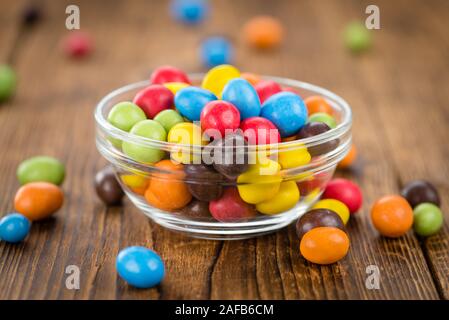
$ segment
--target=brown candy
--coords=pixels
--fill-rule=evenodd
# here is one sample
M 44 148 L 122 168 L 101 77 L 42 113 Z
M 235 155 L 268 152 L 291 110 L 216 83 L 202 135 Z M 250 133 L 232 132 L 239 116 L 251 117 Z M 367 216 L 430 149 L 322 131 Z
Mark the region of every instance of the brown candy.
M 210 201 L 221 197 L 223 190 L 222 186 L 220 184 L 220 180 L 222 180 L 222 175 L 215 171 L 213 167 L 202 164 L 190 164 L 184 166 L 184 170 L 186 174 L 186 182 L 189 192 L 197 199 L 203 201 Z
M 297 135 L 297 139 L 302 139 L 307 138 L 321 134 L 331 129 L 328 125 L 322 122 L 310 122 L 303 126 L 300 130 Z M 337 147 L 339 143 L 339 139 L 335 139 L 330 141 L 313 146 L 309 147 L 308 150 L 311 156 L 316 156 L 324 154 L 331 151 Z
M 113 170 L 111 166 L 107 166 L 96 174 L 94 182 L 96 191 L 99 198 L 108 206 L 117 205 L 121 203 L 124 193 L 120 185 L 117 180 Z
M 401 195 L 408 201 L 412 208 L 413 208 L 422 203 L 432 203 L 436 205 L 436 206 L 440 206 L 440 198 L 438 192 L 434 186 L 428 182 L 423 180 L 417 180 L 408 183 L 401 191 Z
M 204 201 L 194 200 L 193 200 L 185 207 L 176 212 L 179 214 L 185 216 L 196 218 L 206 218 L 211 217 L 211 214 L 209 210 L 209 203 Z
M 338 214 L 331 210 L 325 209 L 314 209 L 307 212 L 302 216 L 298 219 L 296 226 L 296 230 L 299 240 L 309 231 L 314 228 L 321 227 L 333 227 L 338 228 L 345 231 L 344 223 Z

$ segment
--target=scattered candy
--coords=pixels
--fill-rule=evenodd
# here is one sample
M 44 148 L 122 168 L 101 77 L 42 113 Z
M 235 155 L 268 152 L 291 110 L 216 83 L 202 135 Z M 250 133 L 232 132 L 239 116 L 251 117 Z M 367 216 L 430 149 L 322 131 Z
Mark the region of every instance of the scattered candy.
M 343 35 L 345 44 L 348 49 L 355 53 L 359 53 L 364 51 L 370 48 L 372 44 L 372 39 L 370 31 L 366 27 L 362 22 L 352 22 L 346 26 L 345 30 Z
M 133 246 L 121 250 L 118 255 L 116 261 L 116 268 L 118 273 L 126 282 L 135 287 L 140 288 L 150 288 L 159 284 L 165 276 L 165 269 L 164 264 L 160 256 L 150 249 L 143 247 Z
M 43 181 L 52 183 L 56 185 L 61 185 L 64 180 L 65 174 L 65 168 L 63 164 L 57 159 L 52 157 L 44 156 L 37 156 L 28 159 L 22 162 L 19 166 L 17 170 L 17 177 L 21 185 L 31 182 Z
M 277 46 L 282 42 L 283 36 L 284 31 L 282 25 L 279 20 L 273 17 L 267 16 L 257 16 L 248 21 L 245 25 L 243 29 L 244 34 L 247 42 L 251 45 L 257 48 L 263 49 L 272 48 Z
M 257 93 L 262 104 L 270 97 L 275 94 L 282 92 L 282 87 L 281 89 L 280 85 L 273 81 L 269 80 L 259 80 L 254 86 Z
M 281 142 L 281 139 L 279 131 L 273 123 L 267 119 L 260 117 L 251 117 L 246 119 L 241 122 L 240 127 L 247 142 L 251 145 L 259 145 L 272 144 Z
M 336 128 L 337 124 L 336 120 L 330 115 L 326 113 L 320 112 L 312 114 L 308 119 L 308 122 L 320 122 L 324 123 L 329 127 L 332 129 Z
M 140 107 L 144 112 L 147 118 L 152 119 L 160 112 L 164 110 L 172 108 L 174 105 L 174 98 L 173 94 L 169 89 L 162 85 L 155 84 L 149 86 L 142 90 L 137 93 L 133 100 L 133 103 Z
M 168 83 L 177 82 L 191 84 L 191 83 L 186 73 L 179 69 L 171 66 L 162 66 L 154 70 L 150 77 L 150 84 L 164 84 Z
M 76 31 L 72 31 L 64 40 L 63 44 L 63 48 L 66 54 L 71 57 L 76 58 L 81 58 L 86 56 L 93 51 L 93 42 L 90 36 L 84 32 Z
M 13 213 L 7 215 L 0 219 L 0 239 L 9 243 L 17 243 L 23 241 L 27 236 L 29 232 L 30 228 L 30 222 L 24 215 L 17 213 Z
M 217 97 L 211 92 L 207 90 L 193 86 L 182 89 L 176 94 L 174 102 L 176 108 L 182 116 L 186 117 L 189 121 L 199 121 L 201 113 L 204 108 L 208 103 L 212 101 L 217 100 Z
M 346 225 L 348 221 L 350 216 L 350 212 L 347 206 L 342 202 L 338 200 L 334 199 L 324 199 L 319 201 L 314 205 L 313 205 L 312 209 L 327 209 L 332 211 L 339 215 L 344 224 Z
M 14 202 L 15 210 L 23 215 L 32 221 L 41 220 L 50 217 L 55 212 L 61 208 L 64 199 L 64 195 L 61 189 L 57 186 L 51 183 L 45 182 L 32 182 L 20 187 L 15 196 Z
M 211 166 L 207 166 L 202 164 L 192 164 L 190 165 L 185 165 L 184 170 L 186 174 L 186 181 L 188 188 L 189 192 L 197 199 L 203 201 L 211 201 L 218 198 L 222 196 L 223 190 L 223 186 L 217 182 L 221 180 L 222 176 L 217 172 Z
M 437 233 L 441 228 L 443 224 L 443 215 L 441 209 L 433 203 L 422 203 L 414 208 L 414 220 L 413 227 L 415 232 L 419 235 L 425 237 L 433 235 Z
M 4 65 L 0 65 L 0 102 L 2 102 L 8 100 L 14 93 L 16 86 L 16 75 L 14 71 L 10 66 Z
M 129 132 L 133 126 L 137 123 L 146 119 L 146 116 L 142 109 L 133 103 L 129 102 L 120 102 L 113 107 L 110 111 L 107 118 L 108 122 L 112 124 L 115 127 L 124 131 Z
M 229 102 L 239 110 L 241 120 L 259 116 L 261 110 L 261 106 L 259 98 L 257 93 L 253 86 L 249 82 L 244 79 L 240 78 L 236 78 L 229 81 L 223 90 L 222 95 L 222 99 Z
M 341 178 L 330 180 L 330 182 L 327 185 L 322 197 L 325 199 L 327 198 L 334 199 L 338 200 L 344 203 L 348 208 L 351 214 L 353 214 L 359 210 L 362 205 L 363 199 L 362 193 L 359 187 L 353 182 L 349 180 Z
M 202 43 L 200 52 L 201 60 L 204 65 L 208 67 L 212 67 L 224 64 L 228 64 L 232 62 L 233 51 L 231 43 L 224 37 L 215 36 L 205 39 Z
M 342 169 L 346 169 L 352 166 L 355 162 L 357 158 L 357 150 L 354 144 L 353 145 L 352 143 L 351 148 L 346 156 L 339 162 L 338 167 L 338 168 Z
M 184 122 L 184 120 L 182 116 L 176 111 L 172 109 L 168 109 L 160 112 L 154 117 L 154 121 L 156 121 L 162 125 L 166 132 L 169 132 L 173 126 L 177 125 L 176 124 Z
M 412 181 L 407 184 L 401 191 L 401 195 L 406 198 L 410 205 L 414 208 L 418 205 L 422 203 L 432 203 L 436 205 L 436 206 L 440 206 L 440 198 L 438 192 L 434 186 L 430 183 L 426 181 L 422 180 L 415 180 L 417 181 Z
M 211 137 L 224 137 L 228 134 L 239 128 L 241 118 L 239 110 L 232 104 L 226 101 L 219 100 L 208 103 L 203 109 L 200 116 L 202 130 Z
M 381 198 L 375 202 L 371 210 L 371 219 L 375 228 L 384 236 L 393 238 L 402 236 L 412 227 L 413 221 L 413 211 L 406 199 L 397 195 L 389 195 Z
M 309 122 L 304 125 L 299 131 L 296 137 L 298 139 L 303 139 L 312 137 L 326 132 L 330 130 L 330 127 L 326 124 L 322 122 Z M 334 139 L 327 142 L 324 142 L 314 146 L 309 146 L 308 150 L 311 156 L 317 156 L 325 154 L 333 150 L 337 147 L 339 143 L 339 139 Z
M 332 227 L 318 227 L 312 229 L 306 233 L 305 233 L 300 242 L 300 252 L 305 259 L 313 263 L 324 265 L 335 263 L 345 257 L 349 249 L 350 243 L 348 235 L 345 232 L 338 228 Z
M 171 7 L 171 12 L 173 17 L 177 20 L 184 23 L 189 24 L 197 24 L 204 20 L 208 12 L 208 5 L 206 0 L 172 0 Z
M 258 212 L 265 214 L 276 214 L 292 209 L 296 205 L 299 200 L 300 194 L 297 185 L 294 181 L 281 182 L 279 190 L 271 199 L 261 202 L 257 203 L 256 208 Z
M 320 227 L 332 227 L 340 229 L 343 231 L 345 231 L 344 223 L 338 214 L 331 210 L 325 209 L 312 209 L 301 216 L 298 220 L 296 224 L 296 232 L 299 239 L 301 241 L 304 235 L 309 231 L 315 228 Z
M 323 97 L 319 96 L 310 96 L 303 100 L 304 101 L 308 110 L 308 114 L 309 116 L 316 113 L 326 113 L 332 116 L 333 114 L 333 110 L 331 106 L 329 104 Z
M 95 175 L 94 184 L 96 192 L 98 196 L 106 205 L 110 206 L 117 205 L 121 204 L 124 193 L 115 175 L 113 168 L 110 166 L 106 166 Z
M 306 122 L 307 118 L 307 110 L 302 100 L 299 96 L 289 92 L 281 92 L 272 96 L 263 103 L 263 107 L 260 115 L 274 123 L 280 132 L 281 137 L 287 137 L 297 133 Z
M 252 218 L 256 215 L 256 212 L 252 206 L 245 202 L 240 198 L 239 193 L 236 188 L 230 187 L 224 191 L 223 195 L 220 199 L 211 201 L 209 205 L 209 209 L 213 217 L 217 220 L 221 222 L 234 222 Z
M 226 84 L 231 80 L 235 78 L 240 78 L 240 71 L 234 67 L 230 65 L 219 65 L 209 70 L 203 79 L 201 87 L 210 91 L 215 94 L 219 98 L 221 98 L 221 94 Z

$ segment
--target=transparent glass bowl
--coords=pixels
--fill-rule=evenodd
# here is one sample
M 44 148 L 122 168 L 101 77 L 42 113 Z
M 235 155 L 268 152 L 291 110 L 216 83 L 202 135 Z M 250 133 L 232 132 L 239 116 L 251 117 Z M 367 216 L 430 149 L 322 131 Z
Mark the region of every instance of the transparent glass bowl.
M 169 229 L 187 234 L 194 237 L 213 239 L 239 239 L 252 237 L 275 231 L 291 223 L 308 210 L 320 197 L 326 184 L 332 177 L 337 164 L 347 154 L 351 145 L 351 125 L 352 119 L 350 107 L 343 99 L 331 92 L 315 85 L 289 79 L 268 76 L 262 78 L 273 80 L 282 86 L 294 89 L 303 99 L 312 95 L 318 95 L 326 99 L 333 109 L 334 117 L 338 123 L 337 127 L 319 135 L 305 139 L 288 141 L 264 146 L 227 146 L 221 151 L 242 153 L 254 163 L 264 162 L 268 158 L 279 163 L 282 156 L 291 159 L 289 166 L 271 172 L 257 173 L 265 177 L 253 176 L 248 179 L 229 179 L 220 174 L 214 175 L 186 175 L 182 168 L 187 167 L 181 163 L 178 167 L 182 170 L 168 170 L 151 163 L 143 163 L 133 160 L 123 152 L 121 146 L 124 141 L 140 146 L 160 150 L 166 159 L 170 159 L 173 153 L 180 153 L 184 159 L 198 159 L 205 151 L 209 152 L 218 147 L 183 145 L 158 141 L 134 135 L 114 127 L 107 121 L 107 116 L 112 107 L 118 102 L 131 101 L 137 92 L 150 84 L 147 80 L 125 86 L 110 93 L 100 101 L 95 110 L 96 130 L 96 144 L 99 151 L 112 165 L 119 181 L 129 199 L 145 214 L 157 223 Z M 292 205 L 279 198 L 274 206 L 279 208 L 288 207 L 284 211 L 267 214 L 256 211 L 257 204 L 250 204 L 253 213 L 241 218 L 223 219 L 217 220 L 207 211 L 208 203 L 202 203 L 200 207 L 207 209 L 199 212 L 190 210 L 196 200 L 194 196 L 186 207 L 173 209 L 155 205 L 159 200 L 153 196 L 152 206 L 147 199 L 146 192 L 152 182 L 158 194 L 165 197 L 171 190 L 160 191 L 158 186 L 183 186 L 226 190 L 234 187 L 238 194 L 245 189 L 246 194 L 251 198 L 261 190 L 274 190 L 277 183 L 294 182 L 299 190 L 299 200 Z M 196 85 L 201 81 L 203 74 L 193 74 L 189 76 Z M 313 157 L 306 163 L 299 159 L 308 151 Z M 274 198 L 277 191 L 273 191 L 269 196 Z M 259 164 L 249 164 L 254 167 Z

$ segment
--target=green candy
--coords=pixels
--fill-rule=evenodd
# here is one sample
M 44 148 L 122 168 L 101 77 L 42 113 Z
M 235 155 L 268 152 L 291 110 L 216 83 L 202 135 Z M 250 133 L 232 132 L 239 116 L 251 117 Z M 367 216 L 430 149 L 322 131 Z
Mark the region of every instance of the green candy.
M 359 53 L 366 50 L 371 46 L 372 42 L 372 37 L 370 32 L 363 23 L 359 22 L 352 22 L 346 26 L 343 36 L 344 36 L 344 42 L 346 46 L 350 50 L 355 53 Z
M 65 168 L 63 164 L 57 159 L 52 157 L 46 156 L 37 156 L 28 159 L 22 162 L 19 166 L 16 173 L 21 186 L 30 182 L 47 182 L 52 183 L 56 185 L 60 185 L 64 181 L 65 173 Z
M 158 122 L 163 126 L 167 133 L 168 132 L 169 132 L 171 128 L 175 125 L 184 121 L 183 117 L 176 111 L 171 109 L 167 109 L 158 113 L 154 118 L 154 120 Z
M 0 102 L 1 102 L 6 100 L 12 96 L 15 90 L 16 84 L 16 77 L 15 73 L 12 68 L 6 65 L 0 65 Z
M 120 102 L 113 107 L 110 111 L 108 117 L 108 122 L 110 123 L 115 127 L 127 132 L 131 130 L 134 125 L 139 122 L 146 119 L 146 116 L 142 109 L 135 104 L 130 102 Z
M 320 122 L 324 123 L 330 127 L 332 129 L 336 127 L 337 126 L 337 122 L 336 121 L 332 116 L 328 114 L 323 112 L 318 112 L 320 113 L 315 113 L 311 115 L 308 119 L 308 122 Z
M 164 156 L 164 151 L 157 148 L 148 147 L 135 143 L 127 141 L 123 141 L 122 148 L 123 152 L 127 155 L 132 159 L 139 162 L 148 163 L 154 163 L 160 161 Z M 162 125 L 158 122 L 153 120 L 144 120 L 139 122 L 133 126 L 130 132 L 132 134 L 160 141 L 166 141 L 166 132 Z
M 431 203 L 422 203 L 414 208 L 414 223 L 413 227 L 415 231 L 418 235 L 426 237 L 434 234 L 439 231 L 443 224 L 443 215 L 439 207 Z

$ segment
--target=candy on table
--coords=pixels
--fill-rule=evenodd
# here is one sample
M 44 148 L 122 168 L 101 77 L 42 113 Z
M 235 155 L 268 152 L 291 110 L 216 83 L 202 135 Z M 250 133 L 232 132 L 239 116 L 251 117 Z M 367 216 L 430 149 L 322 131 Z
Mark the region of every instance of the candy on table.
M 329 127 L 332 129 L 334 129 L 337 125 L 337 123 L 335 119 L 330 115 L 326 113 L 322 112 L 312 114 L 308 119 L 308 122 L 320 122 L 324 123 Z
M 124 193 L 115 175 L 114 170 L 111 166 L 107 166 L 102 169 L 95 174 L 94 183 L 95 189 L 98 196 L 106 205 L 110 206 L 117 205 L 121 204 Z
M 308 110 L 308 114 L 309 116 L 316 113 L 326 113 L 332 116 L 333 114 L 333 110 L 331 106 L 329 104 L 323 97 L 319 96 L 310 96 L 303 100 L 304 101 Z
M 225 189 L 222 197 L 209 203 L 209 210 L 215 219 L 221 222 L 235 222 L 253 218 L 256 214 L 254 207 L 249 204 L 245 202 L 240 198 L 239 193 L 236 188 L 230 187 Z
M 239 175 L 247 170 L 249 166 L 249 162 L 248 145 L 244 137 L 238 133 L 231 133 L 233 134 L 228 134 L 223 138 L 216 139 L 208 145 L 212 150 L 212 162 L 214 169 L 230 180 L 235 180 Z
M 371 210 L 371 219 L 374 226 L 379 232 L 383 236 L 395 238 L 404 235 L 412 227 L 413 221 L 413 210 L 405 198 L 397 195 L 388 195 L 377 200 L 374 204 Z
M 348 24 L 345 28 L 343 33 L 343 37 L 346 47 L 354 53 L 359 53 L 364 51 L 370 48 L 372 44 L 372 37 L 370 32 L 362 22 L 355 21 Z
M 441 228 L 443 224 L 443 215 L 441 209 L 433 203 L 421 203 L 414 208 L 414 218 L 413 227 L 415 232 L 419 235 L 425 237 L 430 236 L 437 233 Z
M 16 174 L 19 181 L 21 185 L 31 182 L 43 181 L 52 183 L 56 185 L 60 185 L 63 183 L 65 175 L 65 168 L 63 164 L 57 159 L 52 157 L 46 156 L 36 156 L 25 160 L 18 166 Z
M 281 139 L 279 131 L 275 125 L 269 120 L 265 118 L 259 117 L 251 117 L 244 120 L 240 123 L 240 128 L 243 132 L 243 136 L 244 136 L 249 145 L 256 145 L 273 144 L 281 142 Z
M 183 23 L 190 24 L 197 24 L 204 20 L 204 19 L 208 13 L 209 8 L 208 5 L 207 0 L 172 0 L 171 7 L 171 13 L 174 18 L 179 21 Z
M 140 195 L 144 195 L 145 192 L 149 184 L 149 178 L 136 174 L 121 174 L 120 177 L 121 181 L 134 192 Z
M 153 84 L 143 89 L 136 94 L 133 100 L 133 103 L 139 106 L 144 112 L 148 119 L 152 119 L 160 112 L 167 109 L 173 108 L 174 104 L 174 95 L 169 89 L 162 85 L 157 84 Z
M 329 198 L 338 200 L 344 203 L 348 208 L 351 214 L 353 214 L 359 210 L 362 205 L 363 199 L 362 193 L 359 187 L 353 182 L 349 180 L 341 178 L 337 178 L 339 179 L 334 179 L 329 182 L 326 187 L 322 197 L 324 199 Z
M 401 191 L 401 195 L 406 198 L 409 203 L 413 208 L 422 203 L 432 203 L 436 205 L 436 206 L 440 206 L 440 197 L 435 187 L 430 183 L 426 181 L 422 180 L 416 180 L 408 183 Z
M 190 84 L 181 82 L 167 82 L 162 85 L 164 86 L 168 89 L 174 94 L 172 95 L 176 95 L 176 93 L 182 89 L 183 89 L 190 86 Z
M 259 97 L 260 101 L 262 104 L 269 98 L 273 95 L 283 91 L 282 90 L 281 86 L 277 83 L 271 80 L 261 80 L 254 85 L 254 87 Z
M 64 195 L 61 189 L 57 186 L 51 183 L 45 182 L 31 182 L 20 187 L 15 196 L 14 201 L 15 210 L 23 215 L 32 221 L 41 220 L 49 217 L 54 213 L 61 208 L 64 199 Z
M 347 206 L 342 202 L 338 200 L 334 199 L 322 199 L 324 200 L 320 200 L 313 205 L 312 209 L 327 209 L 332 211 L 338 214 L 342 220 L 345 225 L 346 225 L 348 221 L 350 216 L 350 212 Z
M 241 78 L 237 78 L 229 81 L 224 88 L 222 94 L 222 99 L 229 102 L 239 110 L 241 121 L 251 117 L 255 117 L 259 116 L 261 109 L 261 104 L 257 93 L 254 88 L 247 80 Z
M 252 85 L 254 86 L 261 81 L 261 79 L 257 74 L 246 72 L 242 72 L 244 73 L 241 73 L 240 77 L 246 80 Z
M 139 122 L 147 119 L 145 114 L 141 108 L 135 104 L 130 102 L 120 102 L 113 106 L 108 115 L 107 121 L 111 124 L 117 128 L 127 132 L 131 130 L 134 125 Z
M 201 112 L 200 118 L 201 122 L 201 127 L 204 132 L 210 137 L 217 138 L 224 137 L 231 132 L 239 128 L 241 118 L 239 110 L 231 103 L 226 101 L 220 100 L 215 100 L 217 101 L 212 101 L 206 104 Z
M 300 195 L 297 185 L 294 181 L 287 181 L 285 182 L 281 182 L 279 190 L 271 199 L 261 202 L 256 204 L 256 208 L 258 212 L 269 215 L 276 214 L 292 209 L 299 201 Z
M 243 28 L 244 35 L 248 43 L 254 47 L 263 49 L 272 48 L 277 46 L 282 42 L 284 32 L 283 27 L 279 20 L 273 17 L 269 16 L 258 16 L 253 18 L 246 23 Z
M 256 164 L 251 164 L 247 171 L 238 176 L 237 181 L 238 185 L 237 187 L 241 198 L 246 202 L 252 204 L 257 204 L 271 199 L 276 195 L 280 188 L 282 178 L 280 174 L 281 166 L 276 162 L 268 158 L 262 159 L 258 158 Z
M 132 159 L 139 162 L 148 163 L 153 163 L 157 162 L 163 158 L 165 154 L 164 151 L 159 148 L 155 147 L 150 147 L 144 146 L 139 143 L 128 141 L 123 141 L 122 146 L 123 152 Z M 130 133 L 138 136 L 156 140 L 161 141 L 166 141 L 166 132 L 162 125 L 158 122 L 153 120 L 144 120 L 135 124 L 130 131 Z
M 81 58 L 86 56 L 93 51 L 93 41 L 91 37 L 87 33 L 79 31 L 72 31 L 63 39 L 63 49 L 68 56 L 75 58 Z
M 196 200 L 192 200 L 188 205 L 182 208 L 179 211 L 175 212 L 183 216 L 186 216 L 194 218 L 210 218 L 211 214 L 209 210 L 209 202 Z
M 176 108 L 180 113 L 184 117 L 191 121 L 199 121 L 201 113 L 204 108 L 208 103 L 212 101 L 217 100 L 217 97 L 211 92 L 205 89 L 200 88 L 191 86 L 192 87 L 187 87 L 178 91 L 175 97 L 174 103 Z
M 349 249 L 350 243 L 349 238 L 345 231 L 334 227 L 316 227 L 305 233 L 300 242 L 300 251 L 302 256 L 307 260 L 313 263 L 324 265 L 335 263 L 345 257 Z
M 306 147 L 302 143 L 296 142 L 285 146 L 280 146 L 278 154 L 278 160 L 282 168 L 285 169 L 293 168 L 301 166 L 308 164 L 311 160 L 311 155 Z
M 30 230 L 30 222 L 24 215 L 17 213 L 13 213 L 7 215 L 0 219 L 0 240 L 5 241 L 9 243 L 17 243 L 23 241 L 27 236 Z
M 162 85 L 167 83 L 178 82 L 182 83 L 191 84 L 191 82 L 188 77 L 186 73 L 179 69 L 172 66 L 161 66 L 153 71 L 150 77 L 150 84 L 160 84 Z
M 200 53 L 201 60 L 203 64 L 208 67 L 213 67 L 218 65 L 227 64 L 231 63 L 233 58 L 233 49 L 231 44 L 226 38 L 218 36 L 214 36 L 205 39 L 201 44 Z
M 16 87 L 16 75 L 14 71 L 10 66 L 6 65 L 0 65 L 0 102 L 6 101 L 8 99 L 13 95 Z
M 200 150 L 197 151 L 195 148 L 200 146 L 206 143 L 203 139 L 202 135 L 201 128 L 195 124 L 190 122 L 182 122 L 173 126 L 170 130 L 167 137 L 167 141 L 171 143 L 179 144 L 184 145 L 189 145 L 188 147 L 186 146 L 173 147 L 170 152 L 170 156 L 173 161 L 179 162 L 185 164 L 194 163 L 201 158 Z
M 160 123 L 164 128 L 166 132 L 169 132 L 172 127 L 179 123 L 180 123 L 184 122 L 184 118 L 175 110 L 171 109 L 167 109 L 160 112 L 154 117 L 154 121 L 156 121 Z
M 135 287 L 140 288 L 150 288 L 159 284 L 165 276 L 165 270 L 164 263 L 158 254 L 148 248 L 136 246 L 132 246 L 121 250 L 116 259 L 116 269 L 118 273 L 126 282 Z
M 201 87 L 208 90 L 215 94 L 219 98 L 221 98 L 222 91 L 226 84 L 231 80 L 235 78 L 240 78 L 240 71 L 233 66 L 225 64 L 226 65 L 220 65 L 213 68 L 208 71 L 203 79 Z
M 184 166 L 184 170 L 186 174 L 186 182 L 189 192 L 197 199 L 203 201 L 209 201 L 214 200 L 220 197 L 223 192 L 223 188 L 219 181 L 223 178 L 222 175 L 215 171 L 213 167 L 202 164 L 190 164 Z
M 299 96 L 289 92 L 280 92 L 267 99 L 263 104 L 261 116 L 271 121 L 278 129 L 280 131 L 281 137 L 287 137 L 297 133 L 304 125 L 307 120 L 307 110 L 302 99 Z
M 165 173 L 154 173 L 150 181 L 148 188 L 145 193 L 145 197 L 149 204 L 155 207 L 163 210 L 172 211 L 177 210 L 187 205 L 191 201 L 192 197 L 185 182 L 184 181 L 185 175 L 182 164 L 176 164 L 169 160 L 162 160 L 153 166 Z
M 328 125 L 322 122 L 308 122 L 300 129 L 296 136 L 297 139 L 304 139 L 309 138 L 326 132 L 332 129 Z M 321 143 L 317 145 L 313 145 L 308 148 L 309 153 L 314 157 L 325 154 L 333 150 L 337 147 L 339 143 L 339 139 L 334 139 L 329 141 Z
M 306 233 L 314 228 L 321 227 L 332 227 L 340 229 L 345 231 L 344 223 L 339 215 L 333 211 L 328 209 L 318 208 L 320 209 L 313 209 L 307 212 L 299 218 L 296 224 L 296 232 L 298 237 L 300 241 Z
M 338 163 L 337 167 L 341 169 L 346 169 L 351 167 L 355 162 L 358 154 L 357 149 L 353 143 L 351 146 L 351 148 L 345 157 Z

